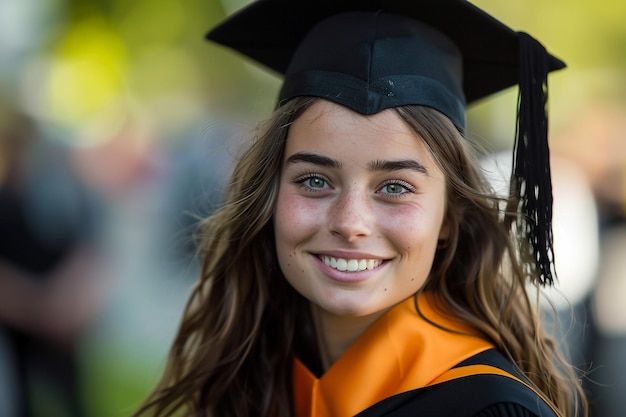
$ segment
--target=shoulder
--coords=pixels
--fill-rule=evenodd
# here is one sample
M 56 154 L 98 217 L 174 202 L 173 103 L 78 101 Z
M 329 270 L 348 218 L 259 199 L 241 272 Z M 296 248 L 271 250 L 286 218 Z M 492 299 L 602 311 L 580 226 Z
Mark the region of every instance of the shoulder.
M 486 408 L 482 410 L 477 414 L 472 417 L 539 417 L 544 415 L 539 415 L 520 405 L 515 403 L 499 403 Z
M 488 417 L 558 417 L 552 409 L 527 385 L 506 375 L 487 373 L 479 373 L 466 375 L 433 385 L 393 396 L 382 401 L 359 414 L 358 417 L 376 417 L 380 416 L 397 417 L 414 417 L 418 415 L 423 416 Z M 488 350 L 459 364 L 457 368 L 477 364 L 486 364 L 497 367 L 519 378 L 512 364 L 495 350 Z

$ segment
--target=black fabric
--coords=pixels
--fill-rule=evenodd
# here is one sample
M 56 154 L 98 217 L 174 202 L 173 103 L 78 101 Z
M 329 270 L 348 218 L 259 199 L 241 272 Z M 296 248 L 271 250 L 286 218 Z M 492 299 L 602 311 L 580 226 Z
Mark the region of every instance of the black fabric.
M 317 96 L 336 102 L 363 114 L 375 114 L 387 108 L 413 104 L 433 107 L 447 116 L 460 128 L 464 127 L 465 99 L 462 87 L 462 64 L 461 55 L 455 44 L 440 32 L 411 18 L 397 14 L 362 12 L 350 12 L 332 16 L 315 26 L 305 37 L 292 57 L 279 98 L 280 104 L 298 96 Z
M 485 409 L 474 417 L 536 417 L 536 415 L 527 409 L 520 406 L 516 404 L 508 403 L 501 403 L 489 407 Z
M 527 380 L 523 375 L 505 356 L 495 349 L 490 349 L 473 356 L 461 362 L 454 367 L 457 368 L 472 365 L 490 365 L 505 371 L 525 381 Z
M 384 400 L 358 414 L 357 417 L 540 417 L 557 417 L 550 407 L 531 390 L 520 382 L 505 376 L 489 374 L 478 374 L 455 379 L 450 381 L 400 394 Z M 519 373 L 507 359 L 495 350 L 489 350 L 473 357 L 458 365 L 484 364 L 497 367 L 520 377 Z
M 206 34 L 208 39 L 233 49 L 251 58 L 261 64 L 289 78 L 289 67 L 298 48 L 311 29 L 326 18 L 344 12 L 360 11 L 394 13 L 412 18 L 439 30 L 454 42 L 461 52 L 463 63 L 462 83 L 466 102 L 471 103 L 518 83 L 519 47 L 519 34 L 472 4 L 461 0 L 255 0 Z M 334 60 L 333 72 L 356 75 L 367 71 L 367 65 L 355 72 L 352 67 L 354 63 L 352 55 L 346 55 Z M 320 48 L 325 48 L 327 53 L 344 34 L 344 28 L 339 25 L 334 33 L 328 33 L 329 43 L 324 44 L 325 38 L 319 38 Z M 397 55 L 395 60 L 383 60 L 382 65 L 389 65 L 388 75 L 420 75 L 413 72 L 397 72 Z M 550 71 L 562 68 L 566 65 L 557 58 L 548 55 Z M 308 62 L 315 62 L 315 56 L 320 55 L 311 49 L 312 57 Z M 429 60 L 428 56 L 418 55 L 414 60 Z

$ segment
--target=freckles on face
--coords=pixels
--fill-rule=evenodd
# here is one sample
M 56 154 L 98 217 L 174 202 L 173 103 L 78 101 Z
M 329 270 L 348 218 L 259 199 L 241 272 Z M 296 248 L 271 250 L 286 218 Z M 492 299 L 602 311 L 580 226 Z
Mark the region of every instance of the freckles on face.
M 427 279 L 442 228 L 445 209 L 445 179 L 417 134 L 391 110 L 371 116 L 363 116 L 335 104 L 320 99 L 291 125 L 286 146 L 274 219 L 276 247 L 279 263 L 286 280 L 316 307 L 330 314 L 357 316 L 381 312 L 417 292 Z
M 306 199 L 302 199 L 298 194 L 283 188 L 280 192 L 280 204 L 278 204 L 274 218 L 276 233 L 279 233 L 276 240 L 279 263 L 284 274 L 293 286 L 291 277 L 305 274 L 307 266 L 301 259 L 302 253 L 301 247 L 314 237 L 320 231 L 317 223 L 321 220 L 320 209 L 317 205 Z M 300 258 L 297 257 L 300 252 Z

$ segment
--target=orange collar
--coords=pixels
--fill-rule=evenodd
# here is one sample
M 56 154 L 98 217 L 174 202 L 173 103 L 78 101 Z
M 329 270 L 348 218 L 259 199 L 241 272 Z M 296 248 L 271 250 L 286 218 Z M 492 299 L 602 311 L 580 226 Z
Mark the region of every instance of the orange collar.
M 294 397 L 298 417 L 351 417 L 378 402 L 393 395 L 426 386 L 446 371 L 460 362 L 476 354 L 493 347 L 491 343 L 476 336 L 462 335 L 443 330 L 427 322 L 417 314 L 414 303 L 415 298 L 411 297 L 389 311 L 372 326 L 318 379 L 297 357 L 294 361 Z M 430 298 L 425 292 L 418 296 L 419 307 L 424 316 L 445 328 L 475 333 L 434 310 Z

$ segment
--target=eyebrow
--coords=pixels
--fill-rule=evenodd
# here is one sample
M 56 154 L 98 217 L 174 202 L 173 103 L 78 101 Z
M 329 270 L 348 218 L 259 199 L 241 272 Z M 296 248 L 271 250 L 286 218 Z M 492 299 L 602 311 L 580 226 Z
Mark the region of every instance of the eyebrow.
M 389 171 L 408 170 L 412 170 L 422 174 L 428 175 L 428 169 L 423 165 L 417 161 L 412 159 L 406 159 L 402 160 L 377 160 L 370 163 L 370 169 L 374 171 Z
M 291 155 L 286 161 L 286 163 L 291 164 L 301 162 L 308 163 L 320 166 L 334 168 L 341 168 L 342 164 L 340 161 L 324 156 L 316 154 L 310 153 L 301 152 Z
M 419 173 L 428 175 L 428 169 L 423 165 L 417 161 L 412 159 L 405 159 L 403 160 L 377 160 L 370 163 L 368 168 L 372 171 L 388 171 L 411 170 Z M 286 163 L 291 164 L 302 162 L 324 167 L 337 168 L 341 168 L 343 164 L 339 161 L 322 155 L 311 153 L 302 152 L 291 155 L 287 160 Z

